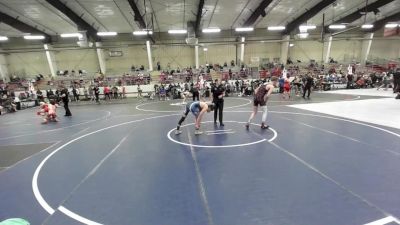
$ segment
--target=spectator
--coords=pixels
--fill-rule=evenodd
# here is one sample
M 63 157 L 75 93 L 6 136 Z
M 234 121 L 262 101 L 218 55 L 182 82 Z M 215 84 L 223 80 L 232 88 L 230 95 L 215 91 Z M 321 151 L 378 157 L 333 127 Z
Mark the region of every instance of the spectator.
M 303 98 L 305 98 L 306 92 L 307 91 L 308 91 L 307 98 L 311 97 L 310 96 L 311 88 L 314 84 L 314 81 L 311 75 L 309 74 L 308 74 L 305 79 L 305 82 L 302 83 L 304 83 Z
M 68 117 L 72 116 L 72 115 L 69 108 L 68 103 L 69 105 L 69 96 L 68 89 L 64 87 L 63 89 L 62 87 L 61 94 L 61 98 L 63 102 L 65 111 L 65 116 L 69 116 Z

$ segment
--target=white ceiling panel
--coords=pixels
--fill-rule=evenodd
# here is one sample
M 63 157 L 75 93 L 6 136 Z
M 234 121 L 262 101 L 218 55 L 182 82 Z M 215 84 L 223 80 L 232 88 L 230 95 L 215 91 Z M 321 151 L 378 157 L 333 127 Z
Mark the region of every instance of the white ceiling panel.
M 373 23 L 378 20 L 382 19 L 395 13 L 399 12 L 400 6 L 400 0 L 397 0 L 379 8 L 379 12 L 376 14 L 373 12 L 368 13 L 366 17 L 366 18 L 363 16 L 359 19 L 353 22 L 351 25 L 358 26 L 356 25 L 361 25 L 365 23 Z M 395 22 L 397 21 L 392 21 Z
M 278 4 L 274 6 L 274 1 L 271 5 L 272 8 L 267 9 L 268 13 L 257 25 L 257 27 L 262 28 L 269 26 L 285 25 L 298 17 L 318 3 L 321 0 L 301 0 L 297 1 L 287 0 L 281 0 Z
M 208 17 L 204 18 L 202 26 L 203 28 L 212 27 L 218 27 L 222 29 L 229 29 L 235 25 L 233 23 L 238 16 L 243 16 L 245 7 L 248 1 L 246 0 L 219 0 L 211 19 L 212 8 L 213 6 L 209 5 L 210 9 L 210 14 Z M 236 23 L 238 27 L 239 25 L 244 22 L 240 21 Z M 239 14 L 243 11 L 242 15 Z
M 131 25 L 123 16 L 119 8 L 118 1 L 114 2 L 113 0 L 61 0 L 65 4 L 78 15 L 82 15 L 82 19 L 99 31 L 106 31 L 127 32 L 132 31 Z
M 240 27 L 244 26 L 243 25 L 251 15 L 258 7 L 263 0 L 256 0 L 238 1 L 236 0 L 237 4 L 234 10 L 236 10 L 231 13 L 235 14 L 235 18 L 231 23 L 232 28 Z M 274 0 L 274 2 L 276 1 L 280 1 L 278 0 Z
M 121 33 L 129 33 L 140 28 L 134 18 L 134 14 L 127 0 L 60 0 L 84 20 L 99 31 L 115 31 Z M 66 16 L 44 0 L 0 0 L 0 10 L 14 17 L 18 16 L 20 21 L 53 35 L 58 33 L 77 32 L 77 26 Z M 195 21 L 199 0 L 135 0 L 142 15 L 150 30 L 165 32 L 171 29 L 187 29 L 187 21 Z M 216 27 L 223 29 L 241 27 L 263 0 L 206 0 L 204 5 L 201 23 L 201 28 Z M 255 26 L 260 29 L 273 25 L 285 25 L 301 15 L 322 0 L 273 0 L 266 10 L 267 16 L 256 21 Z M 325 13 L 325 24 L 330 24 L 333 20 L 337 20 L 365 6 L 365 0 L 337 0 L 336 7 L 329 6 L 308 21 L 308 24 L 322 25 L 322 14 Z M 398 11 L 400 7 L 400 0 L 395 1 L 381 8 L 379 14 L 367 13 L 367 22 L 383 18 Z M 0 31 L 9 33 L 13 35 L 21 35 L 8 27 L 0 26 Z M 356 25 L 364 23 L 364 17 L 352 23 Z M 369 5 L 378 0 L 368 0 Z
M 18 16 L 21 21 L 25 23 L 34 27 L 37 26 L 41 30 L 45 30 L 46 33 L 53 34 L 67 32 L 71 32 L 77 29 L 74 26 L 71 21 L 62 16 L 58 11 L 51 7 L 44 5 L 43 0 L 22 0 L 14 1 L 4 0 L 0 0 L 0 5 L 3 11 L 9 15 L 14 17 Z
M 341 18 L 352 13 L 360 8 L 365 7 L 365 0 L 350 0 L 352 1 L 344 0 L 338 0 L 336 5 L 335 7 L 331 6 L 322 11 L 313 18 L 312 18 L 310 23 L 317 25 L 322 25 L 323 15 L 324 12 L 325 14 L 325 24 L 328 25 Z M 368 1 L 368 5 L 374 2 L 376 1 Z
M 157 22 L 161 31 L 165 32 L 171 29 L 187 29 L 187 21 L 195 21 L 197 12 L 198 4 L 198 0 L 171 0 L 167 1 L 159 0 L 151 0 L 153 8 L 147 9 L 151 11 L 153 9 L 158 21 L 154 21 L 156 30 L 157 30 Z

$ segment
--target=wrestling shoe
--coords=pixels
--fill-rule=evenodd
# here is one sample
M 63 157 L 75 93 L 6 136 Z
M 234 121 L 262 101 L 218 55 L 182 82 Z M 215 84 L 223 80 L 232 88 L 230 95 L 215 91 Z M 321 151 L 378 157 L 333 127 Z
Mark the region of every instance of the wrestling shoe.
M 204 133 L 200 130 L 195 130 L 195 135 L 200 135 Z
M 268 124 L 266 127 L 263 123 L 263 125 L 261 125 L 261 129 L 269 129 L 269 128 Z
M 249 123 L 247 123 L 245 124 L 246 130 L 249 130 Z
M 180 130 L 176 130 L 175 133 L 177 135 L 181 134 L 183 132 Z

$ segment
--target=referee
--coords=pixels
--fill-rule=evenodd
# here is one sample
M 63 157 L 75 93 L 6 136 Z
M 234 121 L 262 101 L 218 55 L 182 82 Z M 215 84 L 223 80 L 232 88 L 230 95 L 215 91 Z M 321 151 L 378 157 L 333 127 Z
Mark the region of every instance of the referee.
M 224 100 L 223 98 L 225 94 L 225 89 L 223 84 L 218 82 L 217 78 L 215 81 L 215 84 L 212 90 L 213 96 L 213 102 L 215 106 L 214 111 L 214 124 L 217 124 L 217 113 L 218 115 L 220 126 L 224 126 L 223 121 L 223 112 Z

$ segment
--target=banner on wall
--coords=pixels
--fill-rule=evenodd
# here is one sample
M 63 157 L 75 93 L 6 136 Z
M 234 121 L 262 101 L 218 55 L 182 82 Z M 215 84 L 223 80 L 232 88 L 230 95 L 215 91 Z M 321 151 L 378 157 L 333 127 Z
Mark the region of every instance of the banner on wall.
M 109 51 L 109 56 L 112 57 L 122 57 L 123 56 L 123 52 L 121 51 Z

